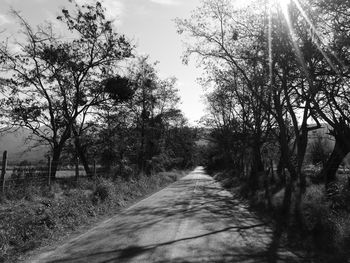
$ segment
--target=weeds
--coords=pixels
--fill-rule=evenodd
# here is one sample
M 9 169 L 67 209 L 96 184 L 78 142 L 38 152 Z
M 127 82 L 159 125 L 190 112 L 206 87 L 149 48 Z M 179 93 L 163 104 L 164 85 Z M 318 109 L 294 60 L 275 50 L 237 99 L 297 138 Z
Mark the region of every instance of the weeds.
M 97 215 L 104 215 L 110 213 L 113 209 L 125 206 L 128 201 L 133 200 L 177 180 L 181 176 L 185 174 L 182 172 L 175 171 L 146 176 L 141 176 L 136 180 L 127 180 L 120 178 L 114 179 L 99 178 L 96 182 L 87 180 L 80 182 L 78 188 L 70 184 L 53 183 L 51 187 L 29 185 L 26 189 L 21 186 L 9 189 L 6 200 L 2 204 L 0 212 L 0 262 L 7 261 L 14 259 L 25 252 L 33 249 L 41 245 L 43 241 L 70 231 L 75 229 L 79 226 L 86 224 Z
M 97 182 L 95 191 L 93 193 L 93 200 L 95 203 L 99 201 L 104 202 L 108 200 L 110 201 L 115 200 L 116 190 L 115 184 L 110 180 L 102 178 L 99 178 Z
M 317 262 L 345 262 L 350 256 L 350 188 L 349 179 L 342 175 L 338 175 L 338 181 L 335 192 L 330 198 L 326 193 L 324 184 L 315 184 L 320 181 L 314 174 L 318 171 L 312 167 L 308 167 L 307 173 L 309 181 L 314 183 L 309 183 L 302 197 L 300 206 L 301 222 L 292 220 L 297 220 L 293 208 L 291 215 L 290 228 L 285 236 L 293 243 L 297 240 L 298 246 L 302 245 L 308 251 L 317 255 Z M 270 185 L 272 196 L 272 212 L 266 201 L 265 189 L 261 188 L 255 191 L 253 195 L 248 195 L 248 186 L 246 182 L 239 181 L 227 172 L 221 172 L 214 175 L 214 178 L 220 181 L 225 188 L 232 188 L 232 185 L 226 182 L 230 182 L 238 187 L 233 189 L 249 200 L 251 205 L 258 211 L 262 213 L 266 216 L 274 216 L 278 215 L 282 208 L 285 188 L 274 185 Z M 296 198 L 293 194 L 291 207 L 295 207 Z M 295 193 L 299 190 L 295 188 Z M 266 211 L 271 211 L 267 215 Z

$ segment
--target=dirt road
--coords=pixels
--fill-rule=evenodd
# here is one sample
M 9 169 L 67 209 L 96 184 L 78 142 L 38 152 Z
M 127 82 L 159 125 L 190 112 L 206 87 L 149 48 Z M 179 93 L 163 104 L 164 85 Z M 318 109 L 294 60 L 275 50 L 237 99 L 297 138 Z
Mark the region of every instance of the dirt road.
M 272 237 L 272 231 L 266 224 L 259 220 L 242 204 L 204 172 L 202 168 L 198 167 L 194 171 L 177 182 L 132 206 L 116 216 L 53 251 L 38 256 L 33 262 L 267 262 L 267 249 Z M 279 251 L 279 262 L 299 262 L 292 253 L 285 251 Z

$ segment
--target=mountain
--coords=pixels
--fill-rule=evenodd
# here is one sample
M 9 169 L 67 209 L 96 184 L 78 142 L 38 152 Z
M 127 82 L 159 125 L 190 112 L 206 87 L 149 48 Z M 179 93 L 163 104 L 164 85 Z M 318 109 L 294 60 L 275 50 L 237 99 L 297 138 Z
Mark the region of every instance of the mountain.
M 31 133 L 29 129 L 22 128 L 15 132 L 8 132 L 0 135 L 0 155 L 7 149 L 8 163 L 11 164 L 17 164 L 22 161 L 26 160 L 33 163 L 37 163 L 41 160 L 45 160 L 46 158 L 45 156 L 49 149 L 49 146 L 42 146 L 31 149 L 35 142 L 31 141 L 26 142 L 25 140 Z

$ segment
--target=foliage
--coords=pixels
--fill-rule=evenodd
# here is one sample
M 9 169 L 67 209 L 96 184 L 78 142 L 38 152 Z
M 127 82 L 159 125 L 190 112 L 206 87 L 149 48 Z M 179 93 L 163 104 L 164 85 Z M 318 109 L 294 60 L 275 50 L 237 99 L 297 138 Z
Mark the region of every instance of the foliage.
M 325 197 L 325 191 L 324 186 L 320 185 L 311 185 L 306 191 L 303 197 L 302 202 L 302 214 L 305 226 L 308 231 L 311 231 L 320 224 L 321 220 L 326 220 L 330 215 L 329 203 L 327 201 Z
M 131 99 L 134 93 L 130 86 L 130 81 L 128 78 L 124 77 L 123 77 L 118 76 L 107 79 L 106 81 L 104 90 L 111 96 L 111 98 L 120 103 Z
M 346 255 L 350 239 L 350 230 L 348 226 L 350 221 L 348 205 L 346 203 L 349 198 L 349 191 L 347 186 L 339 186 L 343 189 L 335 195 L 337 195 L 331 202 L 325 198 L 325 190 L 324 186 L 318 185 L 312 185 L 307 190 L 302 200 L 302 213 L 304 225 L 305 228 L 314 238 L 315 243 L 318 249 L 324 252 L 333 254 L 334 252 L 338 253 L 338 257 L 343 259 L 349 255 Z
M 94 200 L 99 201 L 97 200 L 101 200 L 102 202 L 115 199 L 113 195 L 115 194 L 115 187 L 113 182 L 109 180 L 101 178 L 100 178 L 96 184 L 96 188 L 93 193 Z
M 196 130 L 187 126 L 186 121 L 178 107 L 179 99 L 174 78 L 160 79 L 157 74 L 156 65 L 149 62 L 148 57 L 139 57 L 128 68 L 129 85 L 133 92 L 133 96 L 126 101 L 113 104 L 105 103 L 100 105 L 94 128 L 85 132 L 81 138 L 86 141 L 86 156 L 94 156 L 109 174 L 128 177 L 132 174 L 157 172 L 178 167 L 190 167 L 193 163 L 194 143 L 196 139 Z
M 33 139 L 37 140 L 39 144 L 49 144 L 53 152 L 52 176 L 54 177 L 62 150 L 66 143 L 73 135 L 76 139 L 76 147 L 79 148 L 79 142 L 77 138 L 85 125 L 85 119 L 93 112 L 92 108 L 107 99 L 105 90 L 101 86 L 102 81 L 116 74 L 116 65 L 121 61 L 130 56 L 133 48 L 125 36 L 115 33 L 112 27 L 111 22 L 105 19 L 104 10 L 100 2 L 93 5 L 75 6 L 75 14 L 62 8 L 62 15 L 56 18 L 65 25 L 72 36 L 71 41 L 54 35 L 52 25 L 48 24 L 40 27 L 35 32 L 18 12 L 14 13 L 22 26 L 26 41 L 20 45 L 24 48 L 17 54 L 13 54 L 4 46 L 0 47 L 0 54 L 7 59 L 2 69 L 6 71 L 8 76 L 5 80 L 6 84 L 3 90 L 2 109 L 2 115 L 8 126 L 25 127 L 31 130 Z M 119 91 L 118 97 L 119 101 L 122 95 Z M 80 150 L 82 156 L 84 151 Z

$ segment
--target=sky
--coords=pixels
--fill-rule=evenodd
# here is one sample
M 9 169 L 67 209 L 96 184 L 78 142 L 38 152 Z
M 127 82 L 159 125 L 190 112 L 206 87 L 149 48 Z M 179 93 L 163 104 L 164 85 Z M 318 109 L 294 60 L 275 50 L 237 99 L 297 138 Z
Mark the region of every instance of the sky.
M 182 101 L 180 108 L 191 124 L 195 124 L 204 113 L 204 105 L 202 97 L 203 91 L 196 79 L 200 77 L 201 71 L 191 62 L 187 65 L 182 64 L 181 57 L 183 53 L 184 49 L 181 37 L 176 31 L 175 18 L 189 18 L 190 12 L 198 6 L 200 0 L 103 0 L 102 3 L 106 8 L 106 14 L 108 19 L 114 19 L 113 24 L 118 32 L 124 34 L 136 44 L 136 50 L 139 55 L 149 55 L 151 61 L 159 61 L 157 67 L 160 77 L 163 78 L 175 76 L 177 79 L 177 86 Z M 11 8 L 21 12 L 21 15 L 33 26 L 43 23 L 46 20 L 51 21 L 55 21 L 60 12 L 61 8 L 72 6 L 67 0 L 0 0 L 0 25 L 1 39 L 4 36 L 14 36 L 18 33 L 19 27 L 15 20 L 10 13 Z M 93 0 L 75 0 L 80 4 L 95 2 Z

